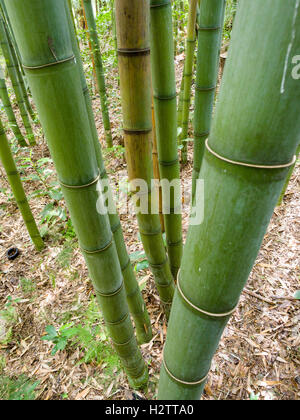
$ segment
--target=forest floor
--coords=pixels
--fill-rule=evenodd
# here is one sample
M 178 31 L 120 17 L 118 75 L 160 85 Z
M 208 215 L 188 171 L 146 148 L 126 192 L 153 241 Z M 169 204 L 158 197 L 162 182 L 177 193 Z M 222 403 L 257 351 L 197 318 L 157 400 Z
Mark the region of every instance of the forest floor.
M 52 160 L 41 160 L 50 156 L 40 128 L 36 126 L 38 145 L 32 149 L 31 161 L 40 163 L 39 169 L 34 169 L 29 161 L 30 153 L 29 149 L 18 150 L 16 155 L 33 212 L 44 233 L 46 248 L 40 253 L 36 252 L 30 241 L 19 212 L 6 184 L 5 177 L 0 172 L 0 311 L 8 313 L 11 322 L 0 322 L 0 333 L 7 335 L 7 340 L 0 345 L 0 374 L 18 378 L 22 374 L 38 383 L 36 387 L 36 398 L 44 400 L 55 399 L 112 399 L 155 398 L 167 326 L 159 302 L 153 279 L 148 269 L 135 263 L 137 274 L 152 322 L 153 338 L 151 342 L 142 346 L 142 352 L 149 366 L 150 382 L 147 392 L 132 392 L 110 345 L 101 316 L 96 307 L 93 289 L 89 279 L 87 270 L 71 225 L 57 209 L 64 208 L 63 200 L 56 198 L 51 182 L 56 179 Z M 300 226 L 299 204 L 300 192 L 300 165 L 298 165 L 292 178 L 282 205 L 276 208 L 262 246 L 237 310 L 229 322 L 214 358 L 203 397 L 204 400 L 233 399 L 291 400 L 300 398 L 300 303 L 292 297 L 299 288 L 300 271 L 299 266 Z M 52 355 L 53 343 L 42 340 L 47 326 L 67 328 L 71 325 L 81 325 L 87 334 L 67 343 L 64 349 Z M 142 249 L 135 217 L 124 214 L 121 219 L 128 250 L 131 256 Z M 108 172 L 113 183 L 126 168 L 122 145 L 105 153 Z M 115 145 L 122 140 L 120 103 L 117 95 L 111 99 L 111 118 Z M 100 138 L 104 135 L 101 122 L 99 99 L 94 98 L 94 107 Z M 192 165 L 192 147 L 189 146 L 189 164 L 182 169 L 182 179 L 191 179 Z M 21 250 L 20 256 L 10 263 L 6 256 L 6 250 L 13 246 Z M 95 342 L 100 343 L 97 362 L 86 355 L 93 354 Z M 111 73 L 108 83 L 108 91 L 117 86 Z M 184 236 L 187 230 L 188 215 L 184 213 Z M 45 212 L 45 207 L 50 204 L 51 213 Z

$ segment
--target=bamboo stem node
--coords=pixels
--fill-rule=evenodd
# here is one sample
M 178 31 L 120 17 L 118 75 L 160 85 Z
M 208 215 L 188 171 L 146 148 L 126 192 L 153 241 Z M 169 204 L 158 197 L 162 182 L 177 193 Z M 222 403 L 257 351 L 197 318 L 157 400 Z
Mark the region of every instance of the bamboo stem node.
M 196 84 L 195 89 L 198 91 L 210 91 L 215 90 L 217 86 L 216 85 L 208 87 L 204 87 L 198 86 Z
M 150 128 L 141 130 L 137 129 L 129 129 L 123 128 L 124 134 L 131 135 L 141 135 L 145 134 L 145 135 L 150 133 L 151 131 L 152 133 L 152 127 Z
M 118 325 L 125 321 L 128 317 L 129 316 L 129 312 L 128 312 L 119 320 L 114 322 L 106 321 L 104 322 L 108 325 Z
M 169 96 L 163 96 L 153 95 L 153 98 L 160 100 L 171 100 L 177 98 L 177 93 L 174 94 Z
M 177 157 L 176 159 L 172 161 L 167 161 L 169 162 L 165 161 L 159 160 L 159 165 L 164 166 L 173 166 L 177 164 L 178 164 L 179 160 Z
M 159 4 L 150 4 L 150 9 L 158 8 L 162 7 L 169 6 L 169 3 L 161 3 Z
M 112 297 L 113 297 L 120 293 L 122 290 L 124 286 L 124 282 L 122 281 L 121 285 L 116 291 L 109 294 L 104 294 L 106 293 L 101 292 L 97 289 L 95 288 L 97 294 L 101 296 L 102 297 L 106 297 L 104 298 L 109 297 L 107 298 Z
M 128 258 L 128 260 L 126 264 L 122 267 L 121 266 L 121 270 L 122 272 L 126 270 L 129 266 L 131 262 L 130 258 Z M 128 294 L 127 295 L 128 297 Z
M 204 132 L 200 133 L 194 132 L 195 137 L 208 137 L 210 133 L 211 132 Z
M 70 185 L 66 184 L 61 181 L 59 181 L 60 185 L 66 188 L 73 189 L 80 189 L 85 188 L 91 186 L 95 184 L 99 181 L 100 177 L 100 174 L 98 174 L 98 175 L 94 180 L 89 183 L 82 185 Z
M 150 55 L 150 48 L 140 49 L 125 49 L 119 48 L 117 51 L 120 56 L 130 56 L 137 55 L 135 56 L 146 55 Z
M 211 149 L 211 148 L 208 144 L 208 138 L 205 143 L 207 150 L 212 154 L 219 159 L 231 164 L 248 167 L 260 169 L 276 169 L 287 168 L 295 164 L 297 157 L 295 154 L 293 158 L 289 163 L 277 165 L 261 165 L 248 163 L 237 161 L 231 160 L 220 155 Z
M 134 338 L 135 340 L 135 335 L 133 334 L 129 340 L 127 342 L 123 343 L 116 343 L 112 338 L 111 341 L 113 342 L 114 346 L 123 346 L 128 345 Z
M 111 239 L 105 246 L 100 249 L 93 251 L 86 250 L 82 248 L 81 248 L 83 252 L 85 252 L 87 254 L 97 254 L 105 251 L 110 248 L 113 243 L 113 238 L 111 238 Z
M 197 381 L 193 382 L 190 382 L 184 381 L 176 377 L 172 374 L 167 366 L 164 355 L 163 357 L 163 364 L 165 369 L 167 373 L 175 382 L 188 386 L 195 386 L 199 385 L 205 381 L 206 381 L 207 378 L 209 374 L 209 371 L 206 376 Z
M 198 27 L 198 30 L 203 31 L 207 31 L 205 30 L 209 31 L 218 30 L 222 28 L 221 26 L 218 26 L 214 27 Z
M 66 63 L 64 62 L 72 61 L 72 60 L 76 61 L 75 57 L 73 54 L 72 56 L 65 59 L 59 60 L 54 61 L 56 62 L 47 63 L 42 65 L 36 66 L 29 66 L 22 64 L 22 67 L 27 70 L 33 70 L 40 69 L 53 66 L 59 64 Z
M 190 306 L 197 311 L 203 314 L 215 318 L 213 317 L 218 318 L 226 317 L 232 315 L 235 311 L 238 305 L 238 304 L 231 310 L 225 313 L 213 313 L 206 311 L 195 305 L 185 296 L 181 288 L 180 284 L 180 280 L 179 273 L 180 275 L 180 271 L 179 269 L 177 280 L 177 287 L 180 294 L 184 301 Z

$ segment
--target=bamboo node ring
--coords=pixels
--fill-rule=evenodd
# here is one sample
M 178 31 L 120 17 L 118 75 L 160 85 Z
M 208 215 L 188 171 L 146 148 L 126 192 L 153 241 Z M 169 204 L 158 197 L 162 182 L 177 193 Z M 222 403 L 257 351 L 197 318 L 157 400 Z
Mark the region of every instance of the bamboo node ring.
M 44 65 L 34 66 L 27 66 L 23 64 L 22 65 L 23 68 L 28 70 L 32 70 L 44 68 L 52 66 L 59 64 L 61 64 L 70 61 L 75 60 L 75 56 L 73 54 L 72 56 L 65 59 L 59 60 L 50 63 L 42 64 Z
M 73 189 L 78 189 L 85 188 L 91 186 L 95 184 L 99 181 L 100 177 L 100 174 L 98 174 L 98 176 L 92 181 L 91 182 L 84 185 L 70 185 L 66 184 L 59 180 L 60 185 L 66 188 Z
M 208 137 L 210 133 L 209 130 L 208 132 L 204 132 L 200 133 L 194 132 L 195 137 Z
M 109 294 L 106 294 L 101 292 L 95 288 L 97 294 L 101 296 L 102 297 L 112 297 L 118 294 L 119 293 L 120 293 L 124 286 L 124 283 L 123 280 L 121 285 L 116 291 Z
M 150 9 L 153 8 L 157 8 L 162 7 L 171 6 L 170 2 L 166 2 L 168 3 L 153 4 L 150 5 Z
M 177 97 L 177 93 L 174 94 L 169 96 L 163 96 L 153 95 L 154 98 L 160 100 L 172 100 L 176 98 Z
M 83 252 L 85 252 L 87 254 L 95 254 L 103 252 L 107 250 L 113 243 L 113 238 L 111 238 L 109 242 L 102 248 L 94 251 L 89 251 L 85 249 L 81 248 Z
M 150 48 L 138 49 L 125 49 L 119 48 L 117 51 L 119 56 L 134 56 L 145 55 L 149 55 L 150 53 Z
M 111 338 L 112 343 L 116 346 L 123 346 L 128 345 L 134 338 L 135 340 L 135 335 L 133 334 L 129 340 L 127 342 L 123 343 L 117 343 L 112 339 Z
M 168 258 L 167 258 L 160 264 L 153 264 L 149 262 L 149 266 L 154 269 L 159 269 L 165 266 L 165 265 L 168 261 Z M 162 285 L 158 283 L 155 283 L 159 286 L 164 287 L 168 287 L 173 281 L 172 282 L 166 285 Z
M 122 272 L 126 270 L 129 266 L 131 262 L 130 258 L 128 258 L 128 260 L 124 266 L 120 268 L 122 269 L 121 270 Z M 128 295 L 127 296 L 128 298 Z
M 219 159 L 231 164 L 248 167 L 260 169 L 276 169 L 287 168 L 295 164 L 297 157 L 298 156 L 294 155 L 293 160 L 286 164 L 272 165 L 261 165 L 248 163 L 237 161 L 231 160 L 220 155 L 211 149 L 211 148 L 208 143 L 208 138 L 205 143 L 205 145 L 208 151 L 213 155 Z
M 200 27 L 199 25 L 198 30 L 203 31 L 212 31 L 221 29 L 221 26 L 211 27 Z
M 217 86 L 216 85 L 207 87 L 203 87 L 196 85 L 195 88 L 196 90 L 201 92 L 201 91 L 205 92 L 206 91 L 211 91 L 215 90 Z
M 163 166 L 167 167 L 165 166 L 170 166 L 177 165 L 179 163 L 179 159 L 177 158 L 171 161 L 165 161 L 159 160 L 159 165 Z
M 163 356 L 163 364 L 166 371 L 169 376 L 176 382 L 183 385 L 190 386 L 195 386 L 200 385 L 204 382 L 205 382 L 208 376 L 209 372 L 208 372 L 206 376 L 197 381 L 193 382 L 184 381 L 176 377 L 172 374 L 167 366 L 164 355 Z
M 125 321 L 128 317 L 129 315 L 128 311 L 120 320 L 114 322 L 106 321 L 105 322 L 106 324 L 114 326 L 112 325 L 118 325 Z
M 146 135 L 152 132 L 152 126 L 151 128 L 145 129 L 129 129 L 123 128 L 124 134 L 129 135 Z
M 179 273 L 180 275 L 180 270 L 178 271 L 177 280 L 177 288 L 183 300 L 190 306 L 195 310 L 205 315 L 215 318 L 219 318 L 226 317 L 232 315 L 235 311 L 238 305 L 238 304 L 231 310 L 225 313 L 213 313 L 206 311 L 195 305 L 185 296 L 181 288 L 180 283 L 180 278 Z

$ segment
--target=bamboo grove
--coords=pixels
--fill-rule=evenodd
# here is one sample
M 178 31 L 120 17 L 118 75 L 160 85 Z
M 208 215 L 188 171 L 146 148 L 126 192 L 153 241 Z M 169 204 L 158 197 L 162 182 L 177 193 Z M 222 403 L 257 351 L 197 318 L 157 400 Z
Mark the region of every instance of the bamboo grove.
M 163 351 L 158 392 L 159 400 L 195 400 L 201 397 L 223 331 L 235 310 L 256 258 L 275 206 L 280 204 L 295 165 L 300 141 L 300 100 L 299 77 L 293 77 L 292 58 L 300 51 L 300 1 L 239 0 L 224 74 L 218 90 L 219 61 L 226 0 L 190 0 L 186 25 L 178 18 L 184 2 L 165 0 L 115 0 L 110 2 L 119 78 L 123 133 L 130 193 L 136 197 L 136 216 L 140 238 L 168 325 L 166 342 Z M 148 370 L 139 345 L 152 341 L 151 321 L 128 252 L 116 204 L 112 197 L 101 144 L 110 150 L 115 145 L 109 110 L 109 92 L 105 79 L 106 70 L 101 55 L 102 41 L 97 29 L 97 15 L 102 13 L 98 2 L 95 16 L 91 0 L 76 2 L 78 10 L 72 0 L 0 0 L 0 45 L 10 82 L 1 68 L 0 95 L 8 123 L 0 122 L 0 159 L 31 239 L 37 250 L 42 251 L 45 246 L 31 212 L 5 131 L 13 135 L 21 148 L 37 148 L 32 127 L 39 117 L 60 185 L 111 341 L 133 388 L 147 388 Z M 90 56 L 100 100 L 104 138 L 100 140 L 77 32 L 85 29 L 90 45 Z M 182 197 L 176 185 L 180 184 L 180 165 L 190 164 L 193 171 L 190 181 L 192 186 L 191 217 L 185 244 L 183 244 Z M 185 59 L 181 74 L 181 85 L 177 91 L 175 60 L 179 48 L 176 33 L 185 30 Z M 200 223 L 193 223 L 192 209 L 196 208 L 201 197 L 201 179 L 205 186 L 203 200 L 204 216 Z M 153 195 L 153 179 L 161 180 L 160 199 Z M 112 206 L 106 211 L 107 192 Z M 14 94 L 10 95 L 8 85 L 12 87 Z M 146 209 L 140 207 L 146 198 Z

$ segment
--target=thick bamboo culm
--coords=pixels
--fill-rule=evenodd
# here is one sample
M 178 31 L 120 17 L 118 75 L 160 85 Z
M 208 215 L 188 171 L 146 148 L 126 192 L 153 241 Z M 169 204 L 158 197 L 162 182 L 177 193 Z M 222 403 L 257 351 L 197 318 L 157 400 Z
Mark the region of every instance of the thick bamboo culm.
M 10 127 L 14 134 L 17 140 L 19 145 L 22 147 L 26 147 L 28 146 L 22 133 L 21 132 L 16 119 L 10 100 L 2 68 L 0 67 L 0 95 L 8 120 Z
M 201 168 L 201 163 L 205 148 L 205 140 L 209 137 L 215 95 L 219 66 L 219 60 L 220 48 L 222 37 L 223 23 L 226 4 L 225 0 L 201 0 L 200 11 L 200 22 L 198 34 L 198 42 L 197 65 L 196 76 L 195 99 L 194 124 L 194 154 L 193 177 L 193 196 L 195 192 L 195 184 Z
M 105 81 L 104 69 L 103 66 L 100 48 L 97 32 L 96 24 L 93 12 L 92 4 L 91 0 L 83 0 L 86 18 L 88 27 L 89 37 L 91 43 L 92 49 L 92 54 L 94 58 L 97 81 L 100 98 L 102 114 L 102 118 L 105 131 L 105 135 L 107 147 L 110 148 L 113 146 L 109 113 Z
M 164 352 L 164 362 L 161 370 L 158 399 L 184 400 L 199 399 L 203 390 L 212 359 L 230 315 L 234 311 L 254 263 L 290 167 L 295 159 L 294 155 L 299 141 L 300 123 L 300 98 L 299 81 L 292 78 L 293 63 L 288 58 L 298 54 L 300 46 L 300 17 L 299 0 L 285 2 L 269 0 L 240 0 L 232 35 L 231 44 L 208 146 L 205 152 L 199 178 L 205 181 L 205 217 L 202 224 L 190 226 L 178 281 L 179 286 L 174 297 Z
M 36 249 L 36 250 L 40 251 L 44 248 L 44 244 L 39 232 L 23 188 L 22 182 L 12 155 L 6 134 L 1 119 L 0 121 L 0 160 L 7 175 L 8 180 L 18 207 L 21 213 L 31 239 Z
M 5 24 L 1 15 L 0 18 L 0 43 L 4 58 L 5 58 L 7 68 L 10 79 L 13 87 L 23 123 L 26 131 L 28 140 L 30 145 L 34 145 L 36 144 L 25 105 L 25 104 L 16 69 L 16 65 L 11 54 L 5 28 Z
M 150 319 L 137 281 L 135 277 L 134 273 L 126 247 L 121 225 L 115 207 L 114 210 L 109 216 L 110 224 L 116 246 L 125 286 L 127 300 L 136 328 L 137 342 L 141 344 L 151 341 L 152 336 L 152 332 Z M 94 147 L 101 180 L 105 180 L 108 178 L 105 168 L 102 152 L 94 119 L 90 95 L 88 90 L 84 73 L 83 66 L 74 29 L 70 15 L 70 10 L 67 3 L 65 3 L 73 50 L 80 73 L 81 82 L 93 138 Z M 113 201 L 111 196 L 110 200 Z
M 152 196 L 151 192 L 153 175 L 152 152 L 151 82 L 150 55 L 150 35 L 149 31 L 150 9 L 150 0 L 115 0 L 116 16 L 121 94 L 126 155 L 128 168 L 129 180 L 135 191 L 141 202 L 144 198 L 148 198 L 148 208 L 143 213 L 140 209 L 136 210 L 140 233 L 146 255 L 155 279 L 156 286 L 162 301 L 165 305 L 166 313 L 169 311 L 175 289 L 175 285 L 166 253 L 162 236 L 159 215 L 151 213 Z M 144 180 L 147 186 L 147 191 L 136 192 L 134 182 L 138 179 Z
M 127 305 L 122 273 L 115 244 L 113 239 L 108 217 L 97 212 L 97 204 L 102 205 L 102 197 L 98 190 L 99 172 L 92 132 L 84 98 L 80 76 L 72 48 L 65 2 L 58 0 L 10 0 L 5 2 L 11 22 L 20 50 L 32 94 L 57 172 L 74 227 L 80 244 L 111 339 L 131 383 L 135 388 L 147 384 L 148 372 L 137 344 Z M 51 49 L 48 43 L 51 37 Z
M 184 69 L 183 80 L 182 113 L 182 118 L 181 125 L 182 131 L 180 135 L 180 142 L 183 146 L 181 150 L 181 161 L 183 164 L 187 163 L 187 155 L 188 145 L 187 141 L 189 124 L 190 107 L 191 99 L 191 90 L 193 75 L 194 61 L 194 57 L 196 41 L 196 20 L 198 0 L 190 0 L 187 31 L 186 48 Z
M 152 81 L 154 102 L 157 142 L 160 174 L 162 180 L 167 180 L 170 184 L 176 182 L 180 187 L 180 168 L 178 156 L 177 137 L 176 87 L 173 45 L 172 22 L 172 9 L 170 0 L 151 0 L 150 4 L 151 28 L 151 49 Z M 181 263 L 183 246 L 182 235 L 181 200 L 180 188 L 176 188 L 165 191 L 164 187 L 162 188 L 163 200 L 163 211 L 164 215 L 168 254 L 172 273 L 175 279 Z M 169 209 L 165 210 L 165 202 L 166 198 L 169 202 Z M 168 193 L 171 197 L 165 197 Z

